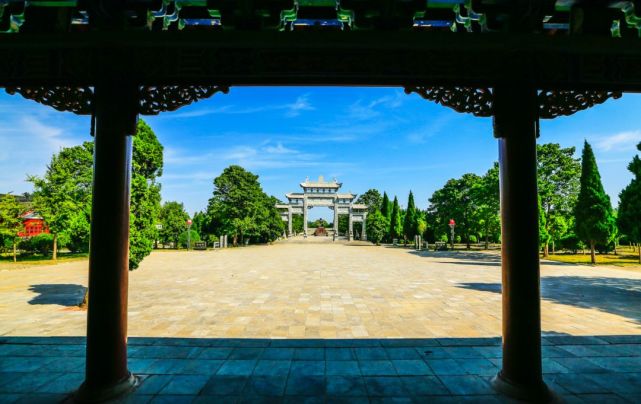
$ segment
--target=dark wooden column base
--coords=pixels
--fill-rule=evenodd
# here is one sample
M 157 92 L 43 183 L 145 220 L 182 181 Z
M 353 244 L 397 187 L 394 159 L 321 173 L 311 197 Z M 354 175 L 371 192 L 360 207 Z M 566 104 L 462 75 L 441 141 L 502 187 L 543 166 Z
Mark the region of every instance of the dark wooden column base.
M 527 402 L 546 403 L 556 403 L 561 401 L 547 386 L 544 382 L 534 385 L 521 385 L 513 383 L 503 377 L 502 372 L 500 372 L 491 380 L 492 387 L 498 392 L 508 397 Z
M 93 388 L 84 383 L 80 387 L 75 393 L 73 397 L 73 402 L 78 403 L 99 403 L 119 398 L 129 393 L 139 384 L 139 379 L 130 373 L 127 377 L 114 385 L 105 387 Z

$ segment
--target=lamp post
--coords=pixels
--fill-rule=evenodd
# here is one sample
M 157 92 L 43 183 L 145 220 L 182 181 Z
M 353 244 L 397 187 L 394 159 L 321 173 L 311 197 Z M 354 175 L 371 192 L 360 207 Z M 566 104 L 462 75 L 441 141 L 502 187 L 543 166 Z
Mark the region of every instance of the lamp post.
M 454 231 L 456 224 L 454 219 L 450 219 L 448 224 L 451 230 L 451 247 L 453 251 L 454 249 Z
M 192 220 L 190 219 L 188 219 L 186 223 L 187 225 L 187 249 L 189 252 L 190 248 L 190 229 L 192 224 Z

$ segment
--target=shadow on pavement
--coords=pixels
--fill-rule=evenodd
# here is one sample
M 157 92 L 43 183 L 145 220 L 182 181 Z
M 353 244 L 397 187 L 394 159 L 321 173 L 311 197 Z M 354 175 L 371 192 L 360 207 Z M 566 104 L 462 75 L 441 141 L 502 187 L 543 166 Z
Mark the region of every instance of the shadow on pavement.
M 625 317 L 641 325 L 641 280 L 637 279 L 606 277 L 560 276 L 548 276 L 541 279 L 541 295 L 543 299 L 553 302 L 582 308 L 593 309 Z M 501 283 L 460 283 L 458 287 L 486 292 L 501 293 Z
M 85 286 L 73 284 L 38 284 L 29 286 L 29 291 L 39 294 L 27 302 L 32 305 L 58 305 L 70 307 L 72 306 L 76 306 L 81 303 L 84 297 L 86 289 Z

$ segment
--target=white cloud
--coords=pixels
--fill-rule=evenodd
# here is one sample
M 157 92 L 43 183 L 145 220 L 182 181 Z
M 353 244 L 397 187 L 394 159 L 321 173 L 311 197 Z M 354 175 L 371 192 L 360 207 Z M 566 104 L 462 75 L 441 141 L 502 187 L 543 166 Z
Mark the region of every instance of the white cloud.
M 293 154 L 297 153 L 297 151 L 293 149 L 291 149 L 284 147 L 282 143 L 278 142 L 275 146 L 266 146 L 264 149 L 265 152 L 272 154 Z
M 406 98 L 399 90 L 392 95 L 388 95 L 374 99 L 368 102 L 360 99 L 355 102 L 348 107 L 348 111 L 350 119 L 363 120 L 368 120 L 379 116 L 384 112 L 389 112 L 389 110 L 393 110 L 399 108 L 403 103 Z M 388 110 L 386 111 L 380 111 L 382 110 Z
M 223 115 L 239 115 L 252 114 L 270 111 L 285 111 L 284 115 L 287 117 L 294 117 L 298 116 L 304 111 L 311 111 L 315 109 L 309 101 L 309 93 L 298 97 L 294 102 L 279 104 L 269 104 L 253 107 L 239 107 L 235 105 L 227 105 L 216 108 L 207 108 L 193 109 L 182 112 L 169 113 L 161 116 L 163 117 L 173 119 L 201 117 L 218 114 Z
M 641 141 L 641 130 L 635 131 L 627 131 L 599 138 L 595 143 L 596 148 L 603 151 L 624 151 L 636 149 L 636 145 Z
M 287 112 L 284 114 L 288 117 L 295 117 L 301 114 L 302 111 L 310 111 L 315 109 L 310 103 L 308 99 L 310 95 L 306 94 L 305 95 L 299 96 L 294 103 L 286 105 Z

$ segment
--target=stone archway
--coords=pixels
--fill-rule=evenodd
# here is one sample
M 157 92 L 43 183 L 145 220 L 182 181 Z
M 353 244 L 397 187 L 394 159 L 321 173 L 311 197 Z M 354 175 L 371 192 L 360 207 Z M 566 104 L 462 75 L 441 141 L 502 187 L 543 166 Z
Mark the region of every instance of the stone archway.
M 334 179 L 330 181 L 326 181 L 323 176 L 319 176 L 316 181 L 310 181 L 308 176 L 305 181 L 300 183 L 303 192 L 291 193 L 285 194 L 288 200 L 288 204 L 277 204 L 276 206 L 281 212 L 281 218 L 288 223 L 287 232 L 288 237 L 293 234 L 292 223 L 292 218 L 294 214 L 303 214 L 303 232 L 304 236 L 308 236 L 308 227 L 307 222 L 308 210 L 314 207 L 328 207 L 333 210 L 334 217 L 333 224 L 333 228 L 334 234 L 338 234 L 338 227 L 339 215 L 348 215 L 348 226 L 347 237 L 350 242 L 354 239 L 353 224 L 358 221 L 363 223 L 361 240 L 366 240 L 366 229 L 367 205 L 354 203 L 357 195 L 350 192 L 346 193 L 340 193 L 339 191 L 343 184 Z

